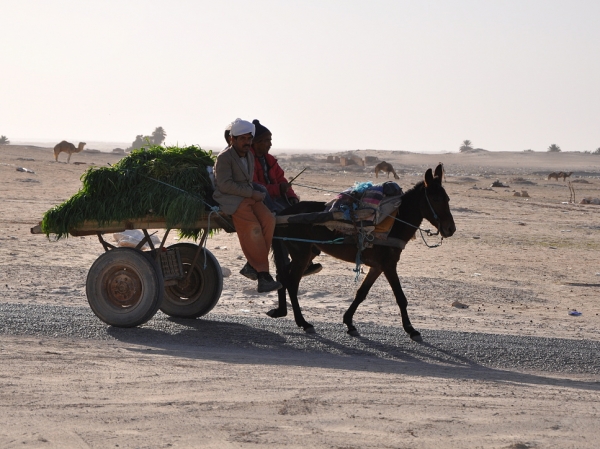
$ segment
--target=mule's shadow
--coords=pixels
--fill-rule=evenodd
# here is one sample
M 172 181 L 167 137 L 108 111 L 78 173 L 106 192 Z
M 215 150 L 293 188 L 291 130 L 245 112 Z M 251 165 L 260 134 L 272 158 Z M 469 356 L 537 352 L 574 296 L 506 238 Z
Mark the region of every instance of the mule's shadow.
M 477 357 L 471 357 L 451 347 L 446 347 L 441 339 L 420 343 L 413 342 L 398 329 L 399 338 L 388 341 L 376 332 L 370 337 L 353 338 L 345 334 L 343 325 L 312 335 L 307 335 L 296 327 L 291 320 L 251 320 L 251 325 L 230 321 L 232 317 L 212 319 L 205 318 L 193 320 L 168 318 L 151 322 L 152 326 L 127 329 L 108 327 L 107 333 L 119 341 L 153 348 L 168 356 L 212 360 L 230 363 L 244 363 L 295 366 L 378 372 L 415 376 L 454 379 L 482 380 L 495 382 L 558 386 L 594 391 L 600 391 L 600 383 L 559 378 L 560 373 L 554 373 L 552 377 L 508 369 L 492 368 L 477 361 Z M 133 351 L 144 351 L 148 349 L 129 348 Z M 172 332 L 174 324 L 177 332 Z

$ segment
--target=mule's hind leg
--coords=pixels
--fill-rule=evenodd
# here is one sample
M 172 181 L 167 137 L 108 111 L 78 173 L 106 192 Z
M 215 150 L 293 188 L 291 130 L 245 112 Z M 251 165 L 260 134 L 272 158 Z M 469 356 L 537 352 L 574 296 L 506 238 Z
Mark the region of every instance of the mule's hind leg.
M 272 245 L 276 268 L 277 274 L 276 279 L 282 283 L 283 287 L 277 291 L 278 295 L 278 307 L 270 310 L 266 314 L 272 318 L 287 317 L 286 285 L 289 284 L 288 267 L 286 263 L 288 261 L 285 252 L 282 241 L 274 239 Z
M 267 316 L 274 318 L 278 318 L 287 316 L 286 289 L 287 288 L 283 287 L 277 291 L 278 297 L 278 307 L 270 310 L 266 312 Z M 283 284 L 283 279 L 278 274 L 277 280 Z
M 372 286 L 383 270 L 377 268 L 371 267 L 357 292 L 354 300 L 343 316 L 343 323 L 348 327 L 347 333 L 352 336 L 358 337 L 360 335 L 353 323 L 353 316 L 359 305 L 363 302 Z
M 399 306 L 404 330 L 408 333 L 411 339 L 418 342 L 422 341 L 421 333 L 416 330 L 413 327 L 408 316 L 407 309 L 407 299 L 402 289 L 398 275 L 395 269 L 384 270 L 384 273 L 395 295 L 397 304 Z
M 305 320 L 300 309 L 298 298 L 298 290 L 303 274 L 310 262 L 314 257 L 312 250 L 312 245 L 301 244 L 297 245 L 289 245 L 288 247 L 292 261 L 285 286 L 288 292 L 294 315 L 295 321 L 298 326 L 303 328 L 306 333 L 315 333 L 314 326 Z

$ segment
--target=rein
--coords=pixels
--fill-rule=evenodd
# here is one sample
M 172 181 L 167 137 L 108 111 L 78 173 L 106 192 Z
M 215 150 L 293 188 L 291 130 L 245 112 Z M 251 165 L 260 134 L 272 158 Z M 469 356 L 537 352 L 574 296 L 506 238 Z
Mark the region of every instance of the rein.
M 441 239 L 440 243 L 432 245 L 428 244 L 424 237 L 424 233 L 429 237 L 435 236 L 439 235 L 439 229 L 437 232 L 433 232 L 429 229 L 425 229 L 402 220 L 388 214 L 387 216 L 391 217 L 395 220 L 405 224 L 418 230 L 419 230 L 420 234 L 425 245 L 429 248 L 435 248 L 441 246 L 443 241 L 443 236 Z M 317 187 L 300 184 L 295 185 L 316 190 L 345 195 L 352 196 L 344 192 L 338 192 L 330 190 Z M 433 208 L 428 197 L 426 190 L 425 191 L 425 197 L 427 201 L 429 207 L 434 217 L 434 220 L 439 223 L 439 218 L 437 214 Z M 399 197 L 405 196 L 404 194 Z M 359 200 L 361 203 L 363 202 Z
M 437 214 L 433 208 L 428 197 L 426 189 L 424 187 L 424 192 L 427 203 L 433 215 L 434 219 L 438 224 L 438 232 L 433 232 L 429 229 L 424 229 L 420 227 L 399 219 L 393 216 L 394 220 L 395 220 L 419 230 L 422 239 L 425 245 L 429 248 L 435 248 L 441 246 L 443 242 L 443 237 L 441 237 L 440 243 L 435 244 L 431 245 L 425 240 L 424 233 L 429 237 L 439 235 L 439 226 L 440 222 L 439 218 Z
M 341 237 L 331 240 L 324 241 L 320 240 L 305 239 L 286 237 L 273 236 L 273 239 L 287 241 L 296 241 L 308 243 L 327 244 L 344 244 L 345 242 L 343 237 Z

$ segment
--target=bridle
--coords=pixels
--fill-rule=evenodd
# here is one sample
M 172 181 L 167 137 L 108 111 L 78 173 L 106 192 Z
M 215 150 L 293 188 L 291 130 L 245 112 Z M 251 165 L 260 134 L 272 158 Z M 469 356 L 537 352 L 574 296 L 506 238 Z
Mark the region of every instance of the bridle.
M 427 194 L 427 189 L 424 185 L 424 192 L 427 203 L 433 215 L 433 217 L 437 224 L 438 232 L 439 234 L 439 228 L 441 225 L 440 220 L 437 214 L 432 206 Z

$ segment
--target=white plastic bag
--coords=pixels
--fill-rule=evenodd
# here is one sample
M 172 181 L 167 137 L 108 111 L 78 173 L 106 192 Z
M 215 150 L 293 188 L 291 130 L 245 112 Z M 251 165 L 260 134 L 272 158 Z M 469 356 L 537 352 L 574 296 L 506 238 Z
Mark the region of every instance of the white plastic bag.
M 113 234 L 113 237 L 119 247 L 130 247 L 134 248 L 145 238 L 144 234 L 141 230 L 136 229 L 132 230 L 126 230 L 122 232 L 116 233 Z M 151 239 L 154 245 L 156 246 L 160 245 L 161 241 L 157 235 L 151 235 Z M 150 248 L 146 242 L 142 248 L 142 250 L 149 250 Z

